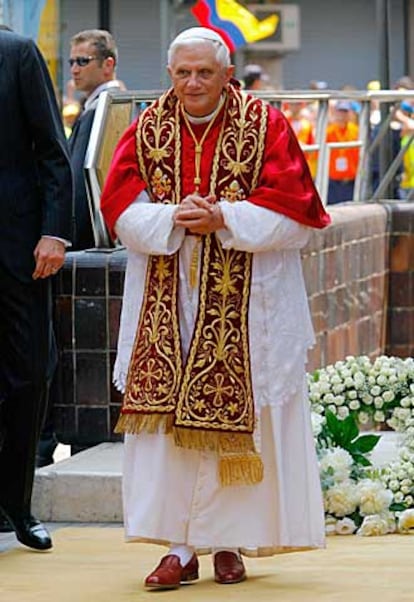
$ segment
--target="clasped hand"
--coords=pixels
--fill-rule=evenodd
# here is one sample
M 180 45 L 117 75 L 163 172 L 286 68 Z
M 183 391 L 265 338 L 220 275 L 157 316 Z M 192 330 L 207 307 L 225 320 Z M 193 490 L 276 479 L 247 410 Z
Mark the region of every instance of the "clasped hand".
M 197 234 L 202 235 L 207 234 L 226 228 L 220 206 L 216 201 L 215 195 L 209 195 L 202 197 L 195 193 L 184 198 L 181 202 L 176 211 L 174 218 L 175 225 L 185 228 L 193 234 Z

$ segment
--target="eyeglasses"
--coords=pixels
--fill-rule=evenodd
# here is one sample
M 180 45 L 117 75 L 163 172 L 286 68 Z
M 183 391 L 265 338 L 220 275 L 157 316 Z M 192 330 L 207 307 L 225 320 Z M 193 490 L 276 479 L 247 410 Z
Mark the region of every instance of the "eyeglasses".
M 82 67 L 86 66 L 93 60 L 98 60 L 98 58 L 97 57 L 89 56 L 79 56 L 77 57 L 68 59 L 68 62 L 71 68 L 75 64 L 76 64 L 80 67 Z

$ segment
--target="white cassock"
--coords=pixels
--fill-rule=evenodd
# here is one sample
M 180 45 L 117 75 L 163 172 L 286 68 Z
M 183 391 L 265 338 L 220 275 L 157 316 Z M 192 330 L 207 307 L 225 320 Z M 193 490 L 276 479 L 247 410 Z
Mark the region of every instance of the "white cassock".
M 264 480 L 256 485 L 219 486 L 216 454 L 175 447 L 171 435 L 157 434 L 125 435 L 123 486 L 124 520 L 127 539 L 165 544 L 186 543 L 204 552 L 214 547 L 239 548 L 245 555 L 260 556 L 324 546 L 324 516 L 321 488 L 311 425 L 305 373 L 307 350 L 314 340 L 301 266 L 300 249 L 308 240 L 310 229 L 282 215 L 244 201 L 233 203 L 222 201 L 221 206 L 227 229 L 217 233 L 223 247 L 254 253 L 249 308 L 249 336 L 252 379 L 257 425 L 254 439 L 264 465 Z M 129 251 L 117 357 L 113 379 L 120 390 L 124 389 L 143 296 L 148 255 L 179 253 L 179 317 L 183 353 L 188 351 L 197 312 L 198 290 L 189 286 L 189 271 L 195 236 L 185 236 L 184 228 L 174 228 L 173 216 L 177 206 L 151 203 L 145 192 L 119 216 L 115 230 Z

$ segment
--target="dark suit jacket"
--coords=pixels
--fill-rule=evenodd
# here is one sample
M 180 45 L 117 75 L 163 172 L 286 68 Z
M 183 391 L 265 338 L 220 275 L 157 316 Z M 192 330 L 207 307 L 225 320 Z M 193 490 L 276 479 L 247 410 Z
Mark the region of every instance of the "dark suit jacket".
M 74 231 L 73 249 L 77 250 L 95 247 L 90 210 L 86 187 L 84 169 L 85 158 L 95 114 L 95 109 L 91 109 L 81 114 L 74 125 L 69 141 L 69 148 L 74 176 L 74 212 L 75 216 Z
M 69 141 L 69 148 L 74 176 L 75 219 L 74 230 L 73 250 L 79 250 L 95 247 L 95 241 L 93 231 L 90 204 L 87 191 L 85 177 L 85 171 L 84 167 L 86 154 L 89 143 L 99 97 L 99 94 L 92 103 L 90 108 L 81 113 L 74 126 Z M 120 87 L 117 83 L 111 81 L 104 84 L 112 89 Z M 96 93 L 96 89 L 92 93 L 91 97 Z M 102 88 L 100 94 L 107 88 Z
M 69 155 L 60 115 L 50 77 L 42 56 L 33 42 L 12 32 L 0 31 L 0 266 L 22 281 L 30 281 L 35 264 L 33 254 L 34 249 L 41 236 L 45 234 L 71 240 L 72 204 L 72 178 Z

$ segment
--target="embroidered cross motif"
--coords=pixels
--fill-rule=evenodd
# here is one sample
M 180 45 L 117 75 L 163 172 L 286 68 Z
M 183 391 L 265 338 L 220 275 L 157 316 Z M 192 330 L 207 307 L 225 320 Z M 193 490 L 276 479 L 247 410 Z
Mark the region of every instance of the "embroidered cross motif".
M 224 397 L 232 397 L 234 394 L 234 387 L 230 385 L 225 385 L 225 378 L 223 374 L 215 374 L 214 377 L 215 384 L 213 385 L 208 383 L 207 382 L 203 388 L 203 393 L 208 396 L 210 395 L 214 395 L 213 400 L 213 405 L 216 407 L 222 407 L 224 404 Z
M 151 392 L 153 385 L 153 381 L 158 382 L 162 376 L 162 372 L 161 368 L 156 368 L 157 364 L 154 358 L 150 358 L 147 363 L 147 367 L 146 369 L 142 367 L 141 377 L 141 381 L 143 384 L 144 391 Z

